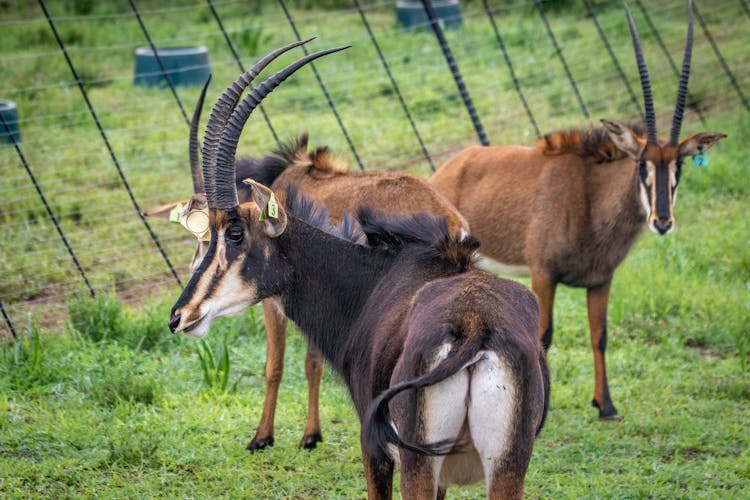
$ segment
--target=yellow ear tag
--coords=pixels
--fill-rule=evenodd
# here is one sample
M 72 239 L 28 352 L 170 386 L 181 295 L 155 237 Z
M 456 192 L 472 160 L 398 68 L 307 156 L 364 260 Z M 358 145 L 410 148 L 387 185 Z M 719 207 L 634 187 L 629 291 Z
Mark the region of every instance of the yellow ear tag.
M 278 216 L 278 204 L 275 198 L 275 196 L 273 192 L 271 192 L 270 198 L 268 203 L 267 210 L 269 217 L 273 218 L 277 218 Z
M 170 211 L 169 216 L 169 221 L 172 222 L 179 223 L 183 213 L 184 207 L 182 204 L 179 203 Z

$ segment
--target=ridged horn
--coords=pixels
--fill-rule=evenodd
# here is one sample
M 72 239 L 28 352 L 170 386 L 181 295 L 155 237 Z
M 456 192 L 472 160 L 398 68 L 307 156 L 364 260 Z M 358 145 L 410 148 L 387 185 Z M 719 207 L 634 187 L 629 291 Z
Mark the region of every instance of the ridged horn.
M 656 123 L 652 92 L 647 67 L 644 59 L 640 41 L 634 21 L 627 3 L 624 3 L 634 48 L 636 58 L 641 81 L 644 101 L 646 130 L 647 134 L 647 144 L 652 145 L 657 145 Z
M 216 190 L 214 176 L 218 146 L 227 121 L 244 91 L 261 71 L 276 58 L 287 51 L 310 41 L 315 37 L 291 43 L 272 52 L 264 57 L 243 74 L 225 90 L 214 105 L 207 124 L 204 136 L 203 151 L 203 172 L 208 206 L 213 209 Z
M 235 155 L 240 135 L 245 124 L 251 113 L 261 102 L 270 93 L 285 80 L 300 68 L 314 60 L 323 56 L 349 48 L 349 46 L 335 48 L 321 51 L 306 56 L 296 61 L 267 79 L 246 96 L 233 112 L 227 123 L 219 144 L 215 175 L 216 188 L 215 209 L 228 210 L 238 205 L 237 191 L 235 180 Z
M 203 193 L 205 189 L 201 167 L 199 153 L 200 146 L 198 138 L 198 131 L 201 114 L 208 86 L 211 80 L 210 74 L 203 86 L 190 123 L 189 140 L 189 156 L 192 180 L 195 194 Z
M 689 0 L 689 20 L 686 44 L 675 107 L 669 139 L 669 145 L 675 147 L 678 143 L 688 89 L 688 82 L 690 71 L 691 58 L 693 39 L 693 9 L 692 0 Z

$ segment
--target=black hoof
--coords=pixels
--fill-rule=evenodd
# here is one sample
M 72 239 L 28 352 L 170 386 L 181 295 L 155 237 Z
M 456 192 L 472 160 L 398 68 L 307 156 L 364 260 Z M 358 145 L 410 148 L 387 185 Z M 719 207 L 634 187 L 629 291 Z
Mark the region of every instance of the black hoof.
M 261 438 L 255 437 L 246 447 L 248 451 L 253 452 L 261 450 L 274 445 L 274 440 L 273 435 L 265 438 Z
M 304 449 L 312 449 L 316 448 L 317 444 L 318 443 L 323 441 L 322 434 L 318 433 L 308 435 L 304 436 L 299 446 Z
M 599 421 L 619 421 L 623 419 L 617 412 L 614 406 L 610 403 L 606 405 L 604 409 L 601 409 L 599 405 L 595 399 L 590 403 L 594 407 L 599 409 Z

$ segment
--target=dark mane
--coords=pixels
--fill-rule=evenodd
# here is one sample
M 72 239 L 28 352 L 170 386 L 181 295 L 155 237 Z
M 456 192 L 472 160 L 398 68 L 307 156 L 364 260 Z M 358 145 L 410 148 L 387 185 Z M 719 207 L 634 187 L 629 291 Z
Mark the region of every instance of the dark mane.
M 242 180 L 249 178 L 268 187 L 288 168 L 292 166 L 302 166 L 326 174 L 345 172 L 347 168 L 346 164 L 334 157 L 328 147 L 322 146 L 310 152 L 308 150 L 308 134 L 305 133 L 281 146 L 271 154 L 261 159 L 246 157 L 239 158 L 236 163 L 236 176 L 238 188 L 242 184 Z
M 603 127 L 599 127 L 591 129 L 573 129 L 548 133 L 538 140 L 537 147 L 546 155 L 575 154 L 582 158 L 589 158 L 598 163 L 611 162 L 625 158 L 627 155 L 617 147 L 611 140 Z M 644 128 L 640 122 L 629 125 L 636 134 L 643 135 Z
M 366 236 L 359 224 L 349 213 L 344 213 L 341 223 L 333 226 L 330 222 L 328 209 L 324 206 L 315 202 L 310 198 L 304 195 L 294 186 L 290 186 L 287 190 L 285 207 L 288 213 L 301 220 L 311 226 L 338 238 L 362 245 L 366 244 Z
M 364 206 L 358 208 L 354 217 L 350 213 L 345 213 L 340 224 L 332 225 L 329 218 L 329 212 L 327 208 L 301 193 L 295 186 L 289 186 L 286 195 L 285 208 L 289 214 L 313 227 L 338 238 L 358 244 L 397 253 L 409 245 L 419 245 L 436 258 L 442 259 L 462 270 L 468 269 L 473 262 L 473 255 L 480 242 L 470 235 L 460 238 L 452 236 L 448 229 L 446 218 L 423 213 L 413 214 L 389 214 Z
M 405 215 L 400 214 L 394 215 L 374 210 L 369 207 L 359 207 L 356 216 L 367 238 L 368 246 L 385 248 L 391 251 L 398 251 L 410 244 L 421 244 L 434 253 L 436 257 L 443 259 L 463 270 L 467 269 L 472 263 L 474 253 L 480 242 L 471 236 L 460 238 L 455 237 L 450 234 L 445 217 L 421 213 Z
M 276 179 L 289 165 L 285 163 L 279 158 L 274 156 L 267 156 L 261 160 L 250 157 L 244 157 L 238 158 L 235 165 L 236 179 L 238 190 L 243 189 L 244 185 L 242 181 L 249 178 L 268 187 L 273 183 Z
M 290 166 L 301 166 L 327 173 L 344 172 L 348 169 L 345 164 L 333 156 L 329 148 L 325 146 L 319 147 L 312 151 L 308 151 L 308 134 L 305 133 L 276 150 L 270 158 L 274 158 L 284 166 L 281 170 Z

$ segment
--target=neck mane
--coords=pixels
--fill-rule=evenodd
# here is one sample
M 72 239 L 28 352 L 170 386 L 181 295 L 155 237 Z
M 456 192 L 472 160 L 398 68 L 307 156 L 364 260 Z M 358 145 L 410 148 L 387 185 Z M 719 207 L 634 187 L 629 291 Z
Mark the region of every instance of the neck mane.
M 451 238 L 444 218 L 423 214 L 408 216 L 389 216 L 367 209 L 358 210 L 359 222 L 347 216 L 339 226 L 328 225 L 328 211 L 291 190 L 287 199 L 288 227 L 279 238 L 280 250 L 292 269 L 292 275 L 282 295 L 285 312 L 340 374 L 348 379 L 343 354 L 348 345 L 358 340 L 349 338 L 361 330 L 356 327 L 377 288 L 379 296 L 401 290 L 417 289 L 429 280 L 469 269 L 476 241 L 469 237 L 461 241 Z

